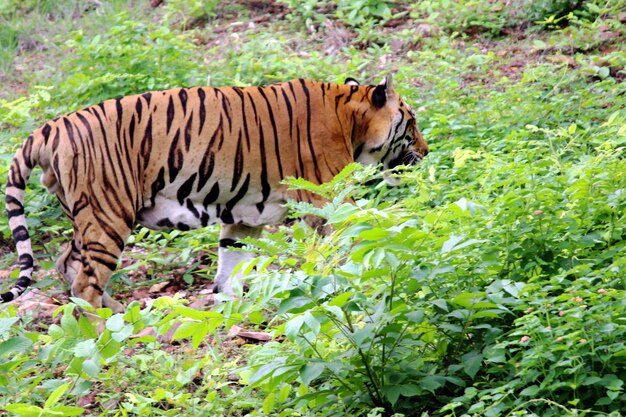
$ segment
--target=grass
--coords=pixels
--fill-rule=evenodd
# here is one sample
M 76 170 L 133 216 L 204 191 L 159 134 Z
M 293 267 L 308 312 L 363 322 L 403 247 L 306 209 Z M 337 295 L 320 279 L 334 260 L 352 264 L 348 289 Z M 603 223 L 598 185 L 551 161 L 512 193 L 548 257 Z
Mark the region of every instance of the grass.
M 626 168 L 623 157 L 626 138 L 623 2 L 583 2 L 569 15 L 568 2 L 523 1 L 524 14 L 507 10 L 505 2 L 357 2 L 284 2 L 268 4 L 228 1 L 210 4 L 175 2 L 153 9 L 144 2 L 114 1 L 86 6 L 67 0 L 56 6 L 45 2 L 5 3 L 0 34 L 3 91 L 0 96 L 0 179 L 5 177 L 14 150 L 35 126 L 52 117 L 108 97 L 179 85 L 249 85 L 301 77 L 341 82 L 347 75 L 372 84 L 393 70 L 398 90 L 414 109 L 432 151 L 417 168 L 405 170 L 401 187 L 387 188 L 374 170 L 352 167 L 323 191 L 338 198 L 322 213 L 336 229 L 329 237 L 318 237 L 301 225 L 283 226 L 251 243 L 260 256 L 246 265 L 248 290 L 243 299 L 202 308 L 204 292 L 214 273 L 215 230 L 159 233 L 136 230 L 113 288 L 129 305 L 124 316 L 101 312 L 108 325 L 101 336 L 69 304 L 52 314 L 38 312 L 28 300 L 0 309 L 0 408 L 19 415 L 77 414 L 94 415 L 367 416 L 560 415 L 621 416 L 626 402 L 624 291 L 626 284 Z M 42 268 L 50 268 L 68 229 L 54 200 L 32 180 L 26 208 Z M 274 340 L 260 345 L 235 334 L 236 327 L 273 334 Z M 56 296 L 67 289 L 46 273 L 37 291 Z M 169 291 L 150 293 L 141 283 L 170 280 Z M 7 243 L 3 262 L 7 269 L 16 260 Z M 320 214 L 315 208 L 295 204 L 293 211 Z M 352 194 L 358 205 L 344 205 L 342 192 Z M 7 224 L 0 221 L 4 242 L 10 238 Z M 184 293 L 195 305 L 190 309 L 176 292 Z M 4 271 L 6 289 L 15 272 Z

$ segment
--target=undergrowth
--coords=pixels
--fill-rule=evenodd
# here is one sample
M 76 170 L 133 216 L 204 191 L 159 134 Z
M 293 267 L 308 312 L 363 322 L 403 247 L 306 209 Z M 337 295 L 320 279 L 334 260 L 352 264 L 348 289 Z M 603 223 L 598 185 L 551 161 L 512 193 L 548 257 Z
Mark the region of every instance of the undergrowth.
M 77 298 L 57 309 L 52 320 L 42 320 L 31 312 L 18 312 L 19 302 L 0 308 L 0 410 L 17 415 L 438 416 L 621 416 L 626 408 L 626 323 L 624 293 L 626 282 L 626 131 L 624 54 L 623 1 L 523 1 L 524 13 L 505 8 L 505 2 L 410 2 L 368 0 L 357 2 L 283 2 L 285 20 L 253 21 L 223 11 L 255 6 L 236 2 L 168 2 L 167 7 L 147 11 L 133 2 L 94 3 L 92 8 L 67 0 L 58 10 L 40 2 L 0 2 L 0 19 L 11 24 L 0 29 L 0 69 L 9 88 L 0 98 L 0 178 L 5 178 L 14 151 L 31 130 L 47 119 L 109 97 L 180 85 L 248 85 L 301 77 L 340 82 L 348 76 L 375 83 L 388 71 L 396 71 L 397 89 L 412 106 L 432 151 L 420 165 L 400 172 L 401 186 L 388 188 L 377 170 L 350 164 L 334 181 L 321 187 L 296 179 L 290 185 L 325 195 L 332 203 L 322 209 L 291 202 L 292 213 L 325 217 L 334 230 L 322 238 L 301 223 L 281 227 L 247 244 L 258 255 L 243 266 L 248 291 L 237 286 L 238 298 L 203 310 L 189 307 L 179 295 L 130 302 L 124 314 L 92 309 Z M 193 290 L 212 278 L 215 269 L 198 260 L 217 245 L 215 229 L 186 232 L 151 232 L 139 228 L 129 242 L 138 250 L 115 275 L 115 292 L 139 285 L 128 277 L 143 274 L 149 284 L 178 275 Z M 53 198 L 31 180 L 26 207 L 40 266 L 50 268 L 70 228 Z M 234 326 L 271 334 L 272 340 L 263 344 L 241 344 L 227 335 Z M 348 41 L 329 50 L 324 38 L 346 30 Z M 38 284 L 45 293 L 62 288 L 51 276 Z M 76 308 L 100 317 L 101 334 Z M 4 240 L 11 236 L 5 220 L 0 227 Z M 34 38 L 41 47 L 20 48 L 29 43 Z M 16 260 L 11 253 L 2 262 L 8 266 Z

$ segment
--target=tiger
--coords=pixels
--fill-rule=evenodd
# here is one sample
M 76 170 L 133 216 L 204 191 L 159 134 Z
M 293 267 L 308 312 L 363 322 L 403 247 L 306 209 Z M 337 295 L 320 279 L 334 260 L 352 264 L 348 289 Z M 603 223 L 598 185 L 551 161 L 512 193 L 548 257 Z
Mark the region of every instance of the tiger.
M 380 164 L 387 170 L 418 163 L 429 151 L 411 108 L 394 89 L 391 75 L 387 75 L 378 85 L 362 85 L 352 78 L 338 84 L 300 79 L 265 86 L 176 88 L 107 100 L 49 121 L 28 136 L 11 161 L 6 186 L 6 203 L 9 225 L 17 250 L 20 273 L 12 289 L 0 295 L 2 302 L 10 302 L 23 294 L 31 283 L 34 261 L 24 210 L 24 193 L 31 172 L 36 165 L 42 167 L 41 182 L 51 194 L 55 195 L 73 227 L 73 237 L 56 262 L 57 269 L 70 286 L 72 296 L 81 298 L 96 308 L 105 307 L 121 313 L 125 307 L 105 290 L 128 239 L 137 223 L 151 229 L 170 229 L 189 230 L 220 223 L 215 291 L 233 296 L 232 279 L 240 279 L 240 272 L 234 273 L 238 264 L 252 256 L 241 249 L 243 237 L 259 237 L 264 225 L 280 224 L 287 216 L 286 200 L 306 201 L 318 205 L 324 203 L 311 193 L 290 190 L 283 180 L 288 177 L 303 178 L 316 184 L 328 182 L 349 163 Z M 387 175 L 389 183 L 398 181 Z

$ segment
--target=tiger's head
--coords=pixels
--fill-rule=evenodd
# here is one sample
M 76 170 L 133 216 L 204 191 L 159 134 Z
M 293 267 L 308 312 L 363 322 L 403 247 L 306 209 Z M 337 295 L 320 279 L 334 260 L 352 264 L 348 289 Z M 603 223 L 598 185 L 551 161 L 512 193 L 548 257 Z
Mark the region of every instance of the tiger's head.
M 430 151 L 416 123 L 415 113 L 393 88 L 392 76 L 388 74 L 380 84 L 366 88 L 364 97 L 355 113 L 366 119 L 366 123 L 362 123 L 363 128 L 353 139 L 353 155 L 355 161 L 366 164 L 375 164 L 382 163 L 385 170 L 384 179 L 391 185 L 396 185 L 400 181 L 388 173 L 398 165 L 412 165 L 421 161 Z M 351 85 L 359 85 L 355 79 L 348 78 L 345 83 Z

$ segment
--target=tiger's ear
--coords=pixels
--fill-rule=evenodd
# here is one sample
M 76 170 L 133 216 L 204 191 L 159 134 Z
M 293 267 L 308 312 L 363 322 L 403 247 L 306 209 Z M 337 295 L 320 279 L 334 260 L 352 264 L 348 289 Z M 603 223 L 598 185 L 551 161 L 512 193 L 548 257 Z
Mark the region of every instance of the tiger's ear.
M 351 77 L 349 77 L 345 79 L 344 84 L 349 85 L 360 85 L 360 83 L 355 79 Z
M 381 83 L 376 86 L 372 95 L 372 102 L 374 106 L 378 108 L 382 108 L 386 104 L 387 100 L 392 97 L 393 89 L 393 82 L 391 74 L 387 74 L 385 78 Z

